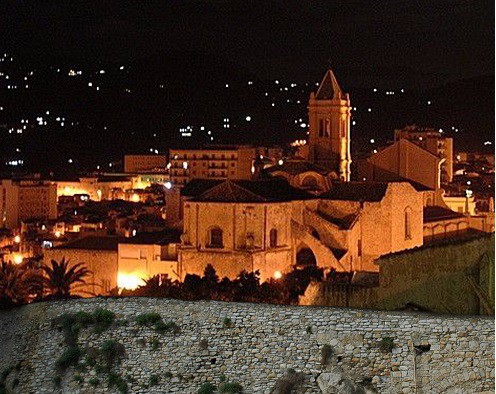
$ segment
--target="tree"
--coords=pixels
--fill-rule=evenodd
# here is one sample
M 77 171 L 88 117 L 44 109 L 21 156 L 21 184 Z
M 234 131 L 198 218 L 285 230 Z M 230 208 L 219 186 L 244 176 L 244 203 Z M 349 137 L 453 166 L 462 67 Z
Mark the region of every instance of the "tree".
M 78 263 L 69 268 L 69 260 L 62 259 L 60 263 L 52 259 L 51 262 L 51 266 L 43 265 L 41 268 L 45 275 L 43 276 L 42 280 L 45 287 L 48 291 L 51 297 L 58 299 L 70 298 L 71 294 L 71 291 L 79 289 L 87 284 L 85 278 L 91 274 L 91 270 L 90 272 L 83 263 Z M 82 293 L 87 293 L 89 292 L 79 290 Z
M 3 309 L 27 303 L 33 298 L 39 288 L 39 277 L 36 272 L 29 265 L 17 265 L 10 263 L 2 262 L 0 266 L 0 309 Z

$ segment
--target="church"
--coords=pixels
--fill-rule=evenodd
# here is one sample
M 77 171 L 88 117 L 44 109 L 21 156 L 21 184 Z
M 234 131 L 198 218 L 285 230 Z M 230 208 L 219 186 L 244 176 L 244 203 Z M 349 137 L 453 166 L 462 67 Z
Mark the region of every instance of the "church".
M 183 232 L 178 255 L 178 272 L 181 279 L 187 274 L 202 274 L 207 265 L 211 264 L 220 276 L 235 277 L 242 271 L 259 271 L 262 279 L 276 278 L 298 266 L 314 264 L 326 271 L 379 271 L 374 261 L 382 255 L 423 245 L 423 208 L 426 188 L 407 181 L 385 182 L 351 182 L 350 128 L 351 108 L 349 95 L 343 92 L 332 70 L 328 70 L 316 92 L 311 93 L 309 100 L 309 141 L 299 152 L 300 158 L 284 161 L 263 170 L 254 180 L 193 180 L 181 189 L 182 225 Z

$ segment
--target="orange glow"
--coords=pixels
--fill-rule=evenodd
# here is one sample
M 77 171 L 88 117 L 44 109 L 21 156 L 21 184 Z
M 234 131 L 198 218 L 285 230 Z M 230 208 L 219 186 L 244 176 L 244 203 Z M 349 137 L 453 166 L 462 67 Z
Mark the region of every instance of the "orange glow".
M 117 284 L 118 288 L 124 288 L 129 290 L 133 290 L 140 286 L 140 285 L 144 284 L 144 282 L 138 275 L 131 273 L 123 273 L 119 272 L 117 278 Z
M 21 241 L 21 237 L 18 235 L 17 234 L 14 238 L 14 242 L 16 243 L 20 243 Z
M 133 202 L 137 202 L 136 203 L 140 201 L 140 198 L 138 194 L 136 193 L 134 193 L 131 198 L 132 203 Z
M 275 279 L 279 279 L 282 278 L 282 274 L 281 271 L 275 271 L 273 276 Z
M 19 253 L 14 253 L 13 256 L 13 260 L 15 264 L 21 264 L 23 261 L 23 255 Z
M 59 231 L 55 231 L 55 237 L 59 238 L 61 236 L 61 232 Z

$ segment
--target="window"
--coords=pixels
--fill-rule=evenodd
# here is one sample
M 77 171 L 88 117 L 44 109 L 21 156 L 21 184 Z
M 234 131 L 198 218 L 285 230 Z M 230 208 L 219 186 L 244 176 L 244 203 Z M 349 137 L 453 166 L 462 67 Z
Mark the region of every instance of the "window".
M 208 247 L 217 248 L 222 248 L 223 246 L 223 232 L 220 228 L 216 227 L 213 228 L 209 230 L 209 242 Z
M 323 119 L 319 119 L 319 137 L 323 137 L 325 132 L 325 120 Z
M 270 232 L 270 243 L 269 241 L 270 248 L 274 248 L 277 247 L 277 238 L 278 232 L 277 234 L 277 229 L 271 229 Z
M 302 186 L 307 187 L 314 188 L 318 186 L 318 184 L 317 179 L 313 176 L 309 175 L 305 177 L 302 182 Z
M 411 209 L 410 207 L 406 207 L 404 212 L 404 216 L 405 234 L 405 240 L 409 240 L 412 238 L 411 235 Z

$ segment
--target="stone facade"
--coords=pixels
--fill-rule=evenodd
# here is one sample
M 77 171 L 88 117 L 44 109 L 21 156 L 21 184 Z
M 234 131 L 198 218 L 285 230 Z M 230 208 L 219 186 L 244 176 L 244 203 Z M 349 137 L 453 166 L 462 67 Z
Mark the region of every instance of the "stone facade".
M 312 255 L 317 265 L 327 270 L 333 268 L 339 271 L 378 271 L 373 261 L 381 255 L 423 245 L 423 196 L 407 182 L 397 182 L 366 185 L 362 183 L 346 182 L 339 185 L 334 185 L 329 192 L 316 197 L 310 196 L 305 200 L 243 202 L 209 201 L 201 196 L 184 202 L 183 238 L 179 251 L 179 269 L 181 279 L 188 273 L 202 274 L 207 265 L 211 264 L 220 276 L 236 277 L 243 269 L 247 271 L 260 270 L 262 281 L 288 271 L 296 264 L 302 264 L 299 258 L 302 251 Z M 222 239 L 219 244 L 211 244 L 211 231 L 218 231 Z M 277 232 L 275 244 L 271 244 L 271 231 Z M 209 195 L 217 195 L 212 187 Z M 238 186 L 226 183 L 225 188 Z
M 94 334 L 90 328 L 80 330 L 79 347 L 99 347 L 110 338 L 124 344 L 125 358 L 112 369 L 128 381 L 129 393 L 196 393 L 201 384 L 208 381 L 219 384 L 221 377 L 242 384 L 244 393 L 270 393 L 277 380 L 286 374 L 289 368 L 304 374 L 304 382 L 297 393 L 345 393 L 335 389 L 343 385 L 362 389 L 354 392 L 407 393 L 488 393 L 494 391 L 494 319 L 481 317 L 449 317 L 436 315 L 369 311 L 346 309 L 301 307 L 212 302 L 186 302 L 174 300 L 145 298 L 105 299 L 95 298 L 62 302 L 32 304 L 9 312 L 0 312 L 0 334 L 2 338 L 1 370 L 18 365 L 7 376 L 6 383 L 9 388 L 16 383 L 13 393 L 118 393 L 116 389 L 107 388 L 106 374 L 88 366 L 77 372 L 72 366 L 63 374 L 60 389 L 54 388 L 55 363 L 64 351 L 63 335 L 50 321 L 64 313 L 83 311 L 91 312 L 98 308 L 112 309 L 123 324 L 115 324 L 101 334 Z M 136 315 L 153 311 L 160 313 L 164 321 L 173 321 L 180 326 L 180 333 L 159 334 L 152 329 L 136 325 Z M 321 364 L 324 345 L 332 346 L 333 353 L 327 365 Z M 379 349 L 385 338 L 392 338 L 393 347 L 391 351 Z M 224 327 L 223 322 L 226 317 L 232 320 L 232 328 Z M 150 385 L 153 374 L 159 379 L 156 385 Z M 90 379 L 98 379 L 99 383 L 93 388 Z M 80 384 L 75 380 L 76 374 L 81 378 Z

